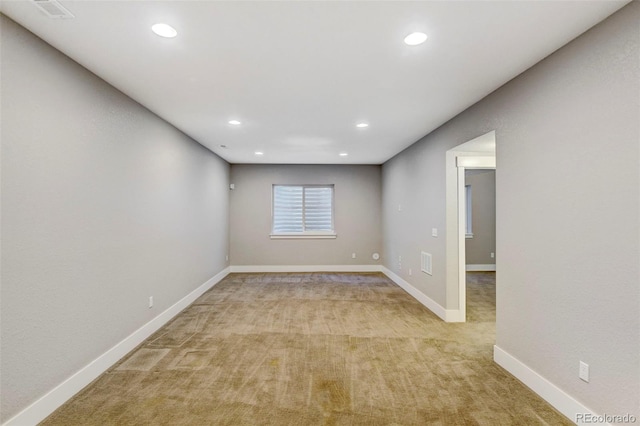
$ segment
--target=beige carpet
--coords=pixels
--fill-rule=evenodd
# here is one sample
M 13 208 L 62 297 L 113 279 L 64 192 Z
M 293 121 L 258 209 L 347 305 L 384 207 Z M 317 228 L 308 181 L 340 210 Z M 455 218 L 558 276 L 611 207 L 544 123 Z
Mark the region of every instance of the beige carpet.
M 472 273 L 468 281 L 468 323 L 447 325 L 381 274 L 312 273 L 308 274 L 231 274 L 120 362 L 44 421 L 45 425 L 487 425 L 555 425 L 571 423 L 492 361 L 492 346 L 495 341 L 495 286 L 493 273 Z

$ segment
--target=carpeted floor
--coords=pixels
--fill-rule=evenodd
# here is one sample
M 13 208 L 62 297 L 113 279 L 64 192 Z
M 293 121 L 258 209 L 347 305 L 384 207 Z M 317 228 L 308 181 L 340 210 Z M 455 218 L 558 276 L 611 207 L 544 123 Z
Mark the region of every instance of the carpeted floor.
M 468 323 L 447 325 L 383 275 L 346 273 L 302 273 L 298 274 L 231 274 L 131 353 L 45 420 L 43 425 L 476 425 L 570 425 L 568 420 L 491 360 L 495 339 L 495 273 L 471 273 L 468 278 Z

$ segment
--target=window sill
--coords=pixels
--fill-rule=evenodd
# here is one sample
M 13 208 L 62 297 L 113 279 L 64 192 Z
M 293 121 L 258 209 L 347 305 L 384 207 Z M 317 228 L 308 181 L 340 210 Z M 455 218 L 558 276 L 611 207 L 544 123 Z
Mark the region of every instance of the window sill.
M 465 233 L 465 238 L 468 239 L 472 239 L 474 236 L 474 234 L 472 233 L 467 233 L 466 235 Z
M 337 234 L 333 233 L 319 233 L 317 234 L 313 233 L 307 233 L 303 234 L 270 234 L 270 239 L 333 239 L 337 238 Z

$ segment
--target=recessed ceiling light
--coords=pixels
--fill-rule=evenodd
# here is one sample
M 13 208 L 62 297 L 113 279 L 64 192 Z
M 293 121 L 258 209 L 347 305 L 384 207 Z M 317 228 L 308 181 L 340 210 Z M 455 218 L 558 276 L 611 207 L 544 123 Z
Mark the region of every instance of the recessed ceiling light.
M 356 127 L 361 128 L 365 128 L 369 126 L 369 125 L 370 124 L 362 122 L 364 123 L 358 123 L 356 126 Z
M 255 151 L 254 154 L 258 156 L 260 156 L 264 155 L 264 153 L 260 151 Z
M 240 125 L 241 123 L 240 121 L 236 120 L 230 120 L 228 123 L 232 125 Z
M 404 42 L 408 45 L 412 46 L 421 44 L 427 40 L 427 35 L 423 33 L 419 32 L 415 32 L 405 37 Z
M 172 27 L 167 24 L 161 23 L 157 23 L 151 27 L 152 31 L 156 34 L 162 37 L 168 38 L 172 38 L 176 36 L 177 35 L 177 31 Z
M 343 157 L 349 156 L 348 155 L 348 153 L 344 152 L 339 153 L 339 155 Z

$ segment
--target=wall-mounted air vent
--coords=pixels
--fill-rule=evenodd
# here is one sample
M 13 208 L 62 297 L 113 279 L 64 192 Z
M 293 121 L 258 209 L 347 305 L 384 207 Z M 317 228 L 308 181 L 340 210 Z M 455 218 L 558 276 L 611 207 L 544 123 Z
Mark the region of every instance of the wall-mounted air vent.
M 67 19 L 74 18 L 74 15 L 65 8 L 59 3 L 55 0 L 31 0 L 47 17 L 55 19 Z
M 421 252 L 421 268 L 422 272 L 432 275 L 432 255 L 428 253 L 425 252 Z

